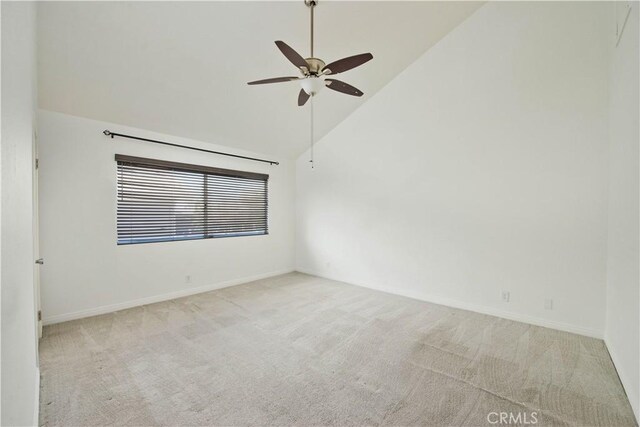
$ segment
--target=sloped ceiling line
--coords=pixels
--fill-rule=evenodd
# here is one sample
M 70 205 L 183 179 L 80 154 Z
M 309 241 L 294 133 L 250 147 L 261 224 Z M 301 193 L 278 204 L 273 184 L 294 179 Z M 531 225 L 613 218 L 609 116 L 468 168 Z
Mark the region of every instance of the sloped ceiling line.
M 285 40 L 305 55 L 309 43 L 308 10 L 301 2 L 41 2 L 38 7 L 38 62 L 39 106 L 44 109 L 204 141 L 213 141 L 236 148 L 286 157 L 296 157 L 308 148 L 309 110 L 297 106 L 295 82 L 249 88 L 245 83 L 264 75 L 288 75 L 296 71 L 278 52 L 273 40 Z M 316 10 L 315 55 L 324 58 L 341 58 L 357 52 L 373 52 L 375 59 L 369 66 L 347 71 L 345 78 L 366 93 L 361 99 L 323 91 L 314 102 L 316 139 L 320 139 L 382 87 L 483 4 L 479 2 L 321 2 Z

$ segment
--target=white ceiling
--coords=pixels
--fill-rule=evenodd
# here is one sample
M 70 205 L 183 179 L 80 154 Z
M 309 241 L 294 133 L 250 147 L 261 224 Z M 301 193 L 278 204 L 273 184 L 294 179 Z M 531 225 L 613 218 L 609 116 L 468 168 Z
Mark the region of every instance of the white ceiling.
M 273 41 L 283 40 L 306 57 L 309 53 L 309 12 L 301 0 L 293 2 L 42 2 L 39 6 L 39 104 L 41 108 L 264 153 L 293 157 L 304 151 L 309 144 L 309 108 L 297 106 L 298 82 L 259 86 L 246 86 L 247 81 L 280 76 L 296 76 L 297 70 L 278 50 Z M 316 13 L 315 55 L 328 62 L 358 53 L 371 52 L 375 58 L 361 67 L 336 77 L 361 89 L 366 95 L 356 98 L 325 89 L 315 98 L 316 140 L 323 136 L 480 6 L 480 2 L 328 2 L 320 0 Z

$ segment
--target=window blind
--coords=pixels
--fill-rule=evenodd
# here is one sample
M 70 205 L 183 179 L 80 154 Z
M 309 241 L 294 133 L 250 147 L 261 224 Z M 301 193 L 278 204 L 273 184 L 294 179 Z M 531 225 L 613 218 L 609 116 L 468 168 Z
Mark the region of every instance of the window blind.
M 120 155 L 116 155 L 117 167 L 117 244 L 126 244 L 268 234 L 268 175 Z

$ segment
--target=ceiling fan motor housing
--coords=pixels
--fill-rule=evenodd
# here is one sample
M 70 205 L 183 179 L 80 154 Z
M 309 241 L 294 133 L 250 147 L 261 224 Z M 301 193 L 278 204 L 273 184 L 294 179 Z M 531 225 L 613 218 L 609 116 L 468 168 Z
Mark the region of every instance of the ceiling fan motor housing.
M 306 63 L 307 61 L 309 74 L 318 76 L 322 71 L 326 64 L 321 60 L 317 58 L 312 57 L 310 58 L 305 58 Z

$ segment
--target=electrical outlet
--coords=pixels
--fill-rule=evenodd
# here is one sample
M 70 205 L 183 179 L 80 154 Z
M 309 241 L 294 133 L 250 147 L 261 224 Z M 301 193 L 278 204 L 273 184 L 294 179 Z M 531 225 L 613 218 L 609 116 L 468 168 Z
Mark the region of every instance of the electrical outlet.
M 191 277 L 190 275 L 186 275 L 185 278 L 185 282 L 188 284 L 192 282 Z
M 501 294 L 501 295 L 503 302 L 509 302 L 510 300 L 510 292 L 506 291 L 502 291 Z
M 553 300 L 551 299 L 545 299 L 544 302 L 544 308 L 547 310 L 552 310 L 553 308 Z

